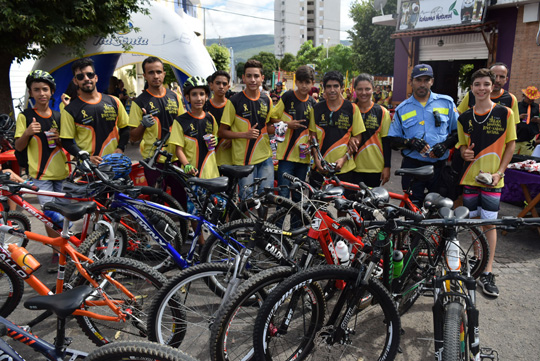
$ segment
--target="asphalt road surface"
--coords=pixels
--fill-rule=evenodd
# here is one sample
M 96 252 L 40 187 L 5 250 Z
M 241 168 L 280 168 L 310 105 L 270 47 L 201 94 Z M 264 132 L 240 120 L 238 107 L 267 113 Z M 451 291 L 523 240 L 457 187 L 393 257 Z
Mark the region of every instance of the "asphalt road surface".
M 540 236 L 535 228 L 525 228 L 506 235 L 500 235 L 495 259 L 494 272 L 497 276 L 496 283 L 500 290 L 500 297 L 493 299 L 485 296 L 479 291 L 477 305 L 480 311 L 480 338 L 482 347 L 494 347 L 498 352 L 500 360 L 540 360 L 540 344 L 539 340 L 540 330 L 540 286 Z M 401 340 L 402 353 L 398 355 L 397 360 L 434 360 L 433 332 L 431 306 L 434 301 L 429 297 L 422 297 L 402 319 L 402 324 L 405 332 Z M 50 286 L 54 284 L 54 275 L 46 273 L 51 261 L 51 250 L 32 241 L 27 249 L 43 264 L 36 274 Z M 73 338 L 72 348 L 90 351 L 95 348 L 79 329 L 75 321 L 71 320 L 68 324 L 67 336 Z M 38 336 L 52 342 L 54 338 L 55 328 L 55 320 L 50 318 L 32 329 Z M 22 326 L 39 313 L 27 310 L 21 304 L 8 319 Z M 16 349 L 28 360 L 40 359 L 40 355 L 36 354 L 30 349 L 18 344 Z M 503 204 L 499 216 L 517 215 L 519 207 Z M 401 188 L 398 177 L 392 176 L 388 189 L 399 192 Z M 32 218 L 32 230 L 45 235 L 43 224 Z M 127 153 L 133 159 L 138 159 L 138 146 L 129 146 Z M 398 169 L 401 160 L 399 153 L 394 153 L 392 169 Z M 36 294 L 29 286 L 25 284 L 25 294 L 23 299 Z M 29 201 L 36 203 L 37 199 L 28 196 Z

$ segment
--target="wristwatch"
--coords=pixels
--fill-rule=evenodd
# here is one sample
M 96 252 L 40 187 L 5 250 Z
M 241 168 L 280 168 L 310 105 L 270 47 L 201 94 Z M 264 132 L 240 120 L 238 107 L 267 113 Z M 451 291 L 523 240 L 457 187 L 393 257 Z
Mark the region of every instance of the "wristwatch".
M 497 171 L 496 174 L 497 174 L 501 177 L 499 178 L 504 178 L 505 177 L 505 173 L 501 172 L 502 171 Z

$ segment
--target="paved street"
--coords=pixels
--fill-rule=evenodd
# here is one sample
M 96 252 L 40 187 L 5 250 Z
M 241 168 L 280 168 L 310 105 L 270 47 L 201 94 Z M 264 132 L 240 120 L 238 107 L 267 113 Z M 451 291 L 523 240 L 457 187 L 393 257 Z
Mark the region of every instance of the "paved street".
M 535 229 L 524 229 L 504 236 L 499 235 L 494 272 L 497 276 L 496 281 L 501 293 L 498 299 L 488 299 L 479 290 L 478 305 L 480 312 L 480 334 L 482 346 L 496 348 L 499 352 L 500 360 L 524 360 L 531 361 L 540 359 L 540 344 L 538 340 L 540 329 L 539 317 L 540 311 L 540 288 L 536 285 L 540 285 L 540 237 Z M 424 297 L 401 319 L 405 333 L 402 338 L 402 354 L 396 359 L 413 361 L 434 359 L 432 329 L 431 298 Z M 36 274 L 52 284 L 54 276 L 46 273 L 51 257 L 51 250 L 32 242 L 28 248 L 43 265 Z M 67 336 L 75 338 L 71 347 L 89 351 L 93 349 L 92 345 L 82 333 L 74 320 L 70 321 Z M 33 328 L 36 334 L 49 341 L 53 341 L 55 324 L 52 318 Z M 38 313 L 24 309 L 21 302 L 19 308 L 9 318 L 19 324 L 24 324 Z M 503 204 L 500 215 L 517 215 L 519 208 L 511 205 Z M 21 354 L 31 360 L 35 360 L 37 355 L 27 348 L 17 347 Z M 399 179 L 393 176 L 388 189 L 396 191 L 400 190 Z M 32 223 L 32 230 L 45 235 L 44 227 L 34 219 Z M 393 158 L 393 170 L 400 164 L 400 156 L 396 153 Z M 128 152 L 135 160 L 139 150 L 131 146 Z M 36 294 L 30 287 L 26 286 L 25 298 Z M 37 199 L 27 198 L 35 203 Z

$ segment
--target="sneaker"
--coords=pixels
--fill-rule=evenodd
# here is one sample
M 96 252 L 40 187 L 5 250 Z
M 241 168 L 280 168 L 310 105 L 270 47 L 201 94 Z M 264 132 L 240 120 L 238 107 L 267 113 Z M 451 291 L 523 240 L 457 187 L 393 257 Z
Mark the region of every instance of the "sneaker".
M 491 296 L 496 297 L 500 296 L 499 295 L 499 291 L 496 285 L 495 284 L 495 275 L 492 273 L 488 273 L 486 274 L 482 274 L 478 280 L 478 284 L 482 287 L 484 293 Z

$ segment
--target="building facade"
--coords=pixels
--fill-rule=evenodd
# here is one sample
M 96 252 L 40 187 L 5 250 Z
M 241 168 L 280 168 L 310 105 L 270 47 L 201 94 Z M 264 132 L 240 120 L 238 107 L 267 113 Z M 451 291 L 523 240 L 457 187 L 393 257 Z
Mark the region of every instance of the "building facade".
M 274 9 L 275 14 L 274 19 L 275 36 L 274 51 L 278 58 L 282 58 L 284 53 L 289 53 L 296 54 L 304 42 L 311 40 L 314 46 L 332 46 L 337 45 L 340 41 L 340 0 L 275 0 Z

